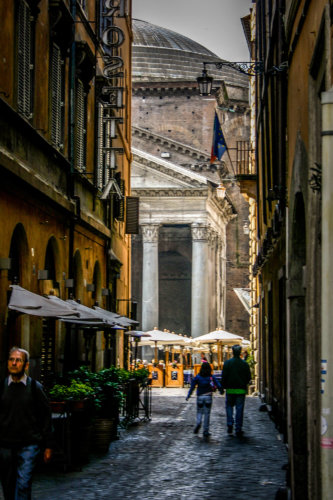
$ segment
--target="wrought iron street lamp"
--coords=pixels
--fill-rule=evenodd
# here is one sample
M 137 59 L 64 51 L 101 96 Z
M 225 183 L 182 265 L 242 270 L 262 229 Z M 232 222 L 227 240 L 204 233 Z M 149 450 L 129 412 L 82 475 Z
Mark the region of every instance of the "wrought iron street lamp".
M 207 72 L 206 65 L 214 65 L 218 69 L 222 69 L 224 66 L 232 68 L 243 74 L 250 76 L 254 76 L 264 74 L 268 74 L 275 75 L 284 71 L 288 70 L 288 61 L 283 62 L 278 66 L 274 66 L 265 72 L 263 62 L 259 61 L 241 62 L 234 62 L 219 60 L 221 61 L 217 61 L 203 62 L 203 67 L 202 76 L 199 76 L 197 79 L 199 90 L 200 95 L 204 96 L 208 96 L 211 94 L 213 83 L 213 77 L 209 76 Z

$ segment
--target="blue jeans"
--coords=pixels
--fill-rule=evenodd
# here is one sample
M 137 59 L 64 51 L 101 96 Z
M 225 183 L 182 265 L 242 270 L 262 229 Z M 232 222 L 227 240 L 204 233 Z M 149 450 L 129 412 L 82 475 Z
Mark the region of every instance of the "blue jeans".
M 203 415 L 204 417 L 204 421 L 203 432 L 205 433 L 209 433 L 210 415 L 212 403 L 212 394 L 206 394 L 204 395 L 197 396 L 197 425 L 201 425 Z
M 233 410 L 235 406 L 236 410 L 236 419 L 235 417 L 236 425 L 236 432 L 240 432 L 242 428 L 243 420 L 243 416 L 245 401 L 245 394 L 230 394 L 226 393 L 226 403 L 227 425 L 232 427 L 234 423 Z
M 31 500 L 32 474 L 35 467 L 40 450 L 39 445 L 29 445 L 21 448 L 0 448 L 0 471 L 1 479 L 5 500 Z

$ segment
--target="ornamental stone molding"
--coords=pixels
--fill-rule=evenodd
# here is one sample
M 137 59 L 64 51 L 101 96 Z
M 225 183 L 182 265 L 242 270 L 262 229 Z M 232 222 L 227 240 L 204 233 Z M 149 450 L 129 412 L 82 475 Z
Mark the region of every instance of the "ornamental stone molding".
M 208 189 L 204 188 L 199 190 L 192 190 L 188 189 L 184 190 L 180 189 L 131 189 L 131 196 L 137 196 L 141 198 L 148 197 L 196 197 L 207 198 L 207 190 Z
M 218 238 L 218 234 L 216 230 L 212 229 L 211 228 L 209 232 L 208 243 L 211 248 L 213 248 L 217 247 Z
M 132 133 L 134 137 L 136 136 L 142 138 L 149 140 L 149 141 L 163 146 L 171 151 L 176 151 L 194 158 L 203 162 L 209 162 L 210 160 L 206 153 L 176 141 L 170 139 L 163 136 L 144 129 L 139 127 L 132 126 Z
M 133 161 L 135 161 L 141 166 L 146 166 L 152 169 L 157 172 L 160 172 L 167 175 L 170 175 L 171 164 L 169 168 L 166 164 L 159 163 L 151 160 L 138 155 L 135 153 L 133 153 Z M 183 174 L 174 170 L 173 169 L 172 174 L 173 178 L 187 183 L 190 181 L 193 187 L 201 187 L 203 183 L 193 178 L 194 176 L 190 179 L 187 173 L 185 168 Z
M 210 229 L 208 225 L 204 224 L 196 223 L 192 223 L 191 226 L 192 240 L 195 241 L 207 241 L 209 237 L 209 235 Z
M 158 87 L 151 83 L 150 86 L 144 86 L 141 84 L 137 85 L 134 81 L 132 91 L 133 96 L 145 97 L 146 96 L 161 96 L 159 95 L 168 96 L 191 95 L 197 97 L 198 93 L 198 88 L 197 84 L 192 85 L 194 86 L 184 84 L 184 86 L 180 86 L 176 87 L 168 86 L 166 81 L 165 86 Z
M 142 238 L 144 243 L 153 243 L 158 242 L 159 230 L 160 224 L 151 224 L 149 225 L 141 225 L 142 234 Z

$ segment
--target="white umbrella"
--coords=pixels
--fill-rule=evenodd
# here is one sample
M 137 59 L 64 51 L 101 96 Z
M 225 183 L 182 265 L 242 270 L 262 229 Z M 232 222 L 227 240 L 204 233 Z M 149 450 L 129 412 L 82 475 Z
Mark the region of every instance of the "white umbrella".
M 218 365 L 220 369 L 222 362 L 222 356 L 221 349 L 222 345 L 229 345 L 240 344 L 244 339 L 242 336 L 236 335 L 218 328 L 216 330 L 195 338 L 194 341 L 198 343 L 206 344 L 215 343 L 217 344 L 218 356 Z
M 220 329 L 216 329 L 216 330 L 200 336 L 193 339 L 195 343 L 215 343 L 218 341 L 222 343 L 227 345 L 240 344 L 244 339 L 242 336 L 236 335 L 226 331 Z
M 157 360 L 157 344 L 166 345 L 184 345 L 187 343 L 184 339 L 186 338 L 181 335 L 177 335 L 166 330 L 162 331 L 156 327 L 152 330 L 147 332 L 150 336 L 149 340 L 140 341 L 139 345 L 142 346 L 155 345 L 155 360 Z

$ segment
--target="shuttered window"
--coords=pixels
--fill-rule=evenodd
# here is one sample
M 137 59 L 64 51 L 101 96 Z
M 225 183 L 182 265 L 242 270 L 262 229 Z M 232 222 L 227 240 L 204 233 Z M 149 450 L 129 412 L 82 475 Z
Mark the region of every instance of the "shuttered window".
M 32 96 L 33 62 L 33 21 L 30 9 L 28 5 L 24 0 L 20 0 L 18 5 L 17 40 L 17 104 L 19 113 L 23 114 L 26 118 L 31 119 L 32 117 Z
M 51 50 L 50 79 L 51 105 L 51 140 L 55 147 L 62 151 L 63 148 L 64 118 L 64 76 L 63 71 L 64 65 L 61 54 L 60 48 L 53 42 Z
M 86 168 L 86 127 L 87 105 L 86 96 L 84 90 L 84 86 L 81 80 L 77 80 L 76 85 L 75 108 L 75 167 L 84 172 Z
M 125 230 L 126 234 L 139 234 L 139 197 L 127 196 L 126 199 L 126 219 Z

